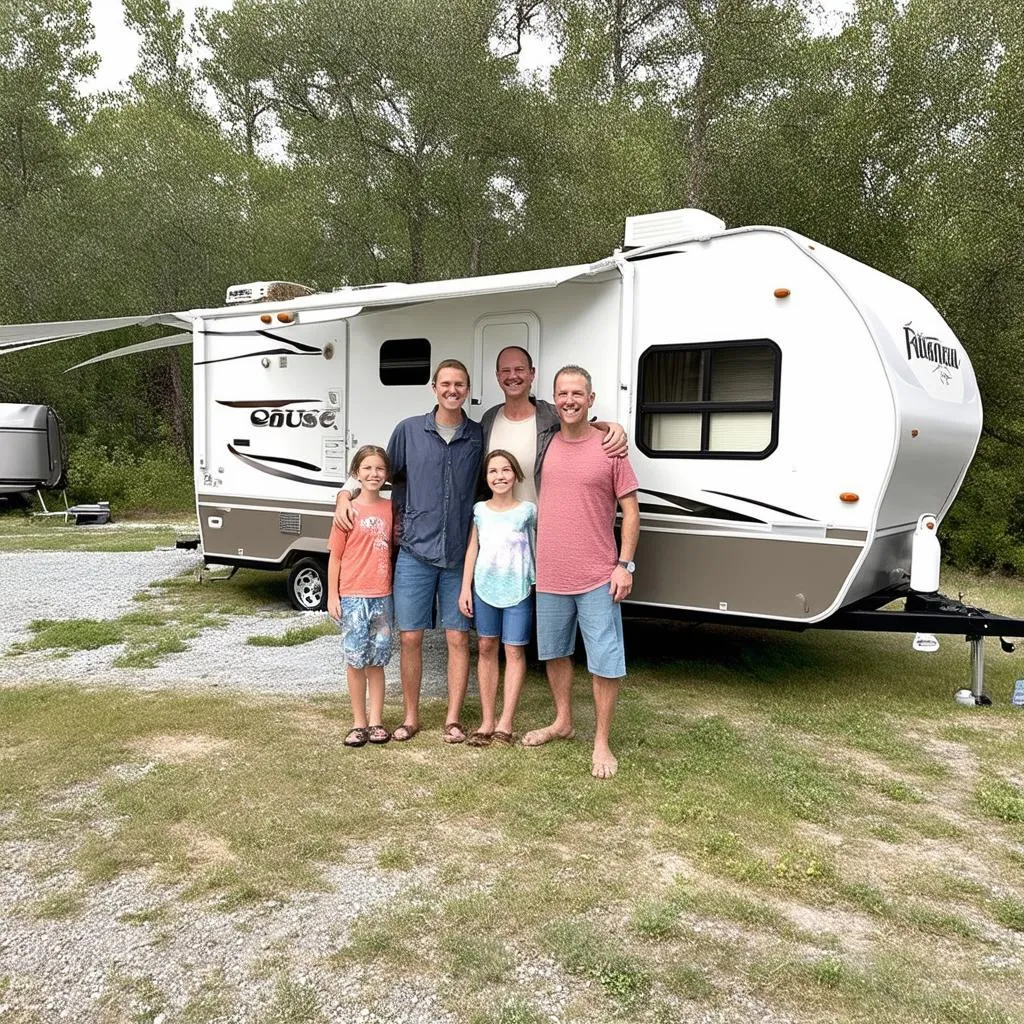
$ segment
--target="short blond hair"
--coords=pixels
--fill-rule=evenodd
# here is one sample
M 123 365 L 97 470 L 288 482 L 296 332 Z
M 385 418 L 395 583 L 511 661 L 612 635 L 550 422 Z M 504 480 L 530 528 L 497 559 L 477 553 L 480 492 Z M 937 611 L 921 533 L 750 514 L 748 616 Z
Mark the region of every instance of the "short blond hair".
M 432 385 L 436 386 L 438 377 L 442 370 L 451 368 L 460 370 L 466 376 L 467 388 L 470 384 L 470 375 L 468 370 L 464 363 L 459 360 L 454 358 L 449 358 L 441 361 L 437 366 L 431 380 Z
M 553 391 L 557 386 L 557 381 L 560 376 L 564 374 L 582 376 L 586 381 L 588 394 L 593 393 L 593 387 L 591 375 L 587 370 L 580 366 L 572 364 L 569 364 L 558 370 L 554 376 L 553 383 Z

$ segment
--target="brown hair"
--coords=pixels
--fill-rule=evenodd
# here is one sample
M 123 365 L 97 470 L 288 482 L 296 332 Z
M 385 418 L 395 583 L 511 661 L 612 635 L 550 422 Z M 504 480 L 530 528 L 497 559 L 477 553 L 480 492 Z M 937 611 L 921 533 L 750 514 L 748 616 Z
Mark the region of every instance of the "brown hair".
M 363 445 L 356 452 L 352 460 L 349 471 L 350 476 L 354 477 L 357 476 L 359 467 L 364 459 L 370 456 L 378 456 L 383 460 L 386 473 L 386 478 L 390 478 L 391 472 L 390 460 L 385 449 L 376 445 Z
M 451 368 L 460 370 L 466 376 L 467 388 L 470 383 L 470 375 L 468 370 L 464 364 L 460 360 L 452 358 L 443 360 L 437 365 L 431 380 L 432 385 L 436 385 L 438 377 L 442 370 Z
M 485 477 L 491 460 L 496 457 L 502 457 L 507 460 L 514 473 L 517 482 L 522 482 L 524 479 L 524 473 L 515 455 L 508 451 L 503 449 L 495 449 L 488 452 L 484 460 L 483 469 Z

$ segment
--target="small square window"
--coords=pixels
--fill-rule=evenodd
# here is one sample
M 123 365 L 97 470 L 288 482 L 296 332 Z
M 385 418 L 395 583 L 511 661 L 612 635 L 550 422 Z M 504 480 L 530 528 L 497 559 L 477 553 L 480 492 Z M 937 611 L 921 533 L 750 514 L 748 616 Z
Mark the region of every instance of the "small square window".
M 429 340 L 424 338 L 412 338 L 410 339 L 391 339 L 384 341 L 380 348 L 379 363 L 379 379 L 384 386 L 406 386 L 427 384 L 430 380 L 430 366 L 431 352 Z

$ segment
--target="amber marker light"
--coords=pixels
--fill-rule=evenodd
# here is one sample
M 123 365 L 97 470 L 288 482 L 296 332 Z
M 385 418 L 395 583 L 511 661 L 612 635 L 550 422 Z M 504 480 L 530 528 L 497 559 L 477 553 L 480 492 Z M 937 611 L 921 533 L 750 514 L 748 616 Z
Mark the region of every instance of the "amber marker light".
M 919 434 L 919 430 L 916 428 L 911 429 L 911 434 L 912 438 L 916 438 Z
M 268 324 L 272 323 L 273 319 L 270 314 L 263 314 L 259 317 L 262 323 Z
M 839 496 L 840 500 L 845 503 L 854 503 L 859 501 L 859 495 L 853 492 L 842 492 Z
M 285 312 L 279 312 L 277 315 L 277 319 L 283 323 L 291 323 L 294 319 L 292 314 Z
M 935 522 L 933 521 L 928 521 L 925 525 L 927 529 L 932 530 L 936 529 L 935 528 Z
M 789 297 L 791 293 L 789 288 L 776 288 L 773 293 L 776 298 L 781 299 Z

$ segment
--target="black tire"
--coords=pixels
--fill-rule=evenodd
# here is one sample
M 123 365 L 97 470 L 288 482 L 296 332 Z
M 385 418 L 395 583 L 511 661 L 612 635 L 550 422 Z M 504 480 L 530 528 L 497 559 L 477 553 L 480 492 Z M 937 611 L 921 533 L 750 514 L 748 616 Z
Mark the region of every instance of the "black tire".
M 293 607 L 301 611 L 319 611 L 326 609 L 328 592 L 327 583 L 327 561 L 311 557 L 307 557 L 300 560 L 291 568 L 288 579 L 288 596 Z

